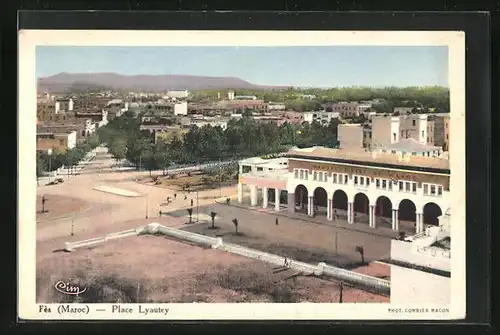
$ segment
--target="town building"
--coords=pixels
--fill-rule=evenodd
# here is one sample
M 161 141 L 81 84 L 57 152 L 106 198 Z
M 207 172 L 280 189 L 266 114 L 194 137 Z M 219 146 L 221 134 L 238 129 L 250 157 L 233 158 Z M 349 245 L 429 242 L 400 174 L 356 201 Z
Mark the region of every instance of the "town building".
M 270 111 L 282 111 L 286 110 L 286 106 L 284 103 L 268 102 L 267 106 L 267 110 Z
M 175 103 L 174 108 L 174 115 L 187 115 L 188 113 L 188 106 L 187 102 L 183 101 L 184 102 Z
M 329 107 L 332 111 L 337 113 L 343 118 L 347 118 L 359 116 L 360 114 L 372 106 L 367 104 L 363 105 L 362 105 L 357 102 L 341 102 L 337 103 L 332 103 Z
M 408 114 L 412 113 L 412 112 L 414 108 L 412 107 L 394 107 L 393 110 L 393 114 L 405 115 Z
M 167 90 L 166 96 L 171 99 L 173 98 L 178 99 L 184 99 L 188 98 L 189 95 L 189 91 L 187 90 L 169 90 L 168 92 Z
M 412 114 L 410 115 L 402 115 L 398 116 L 386 115 L 377 115 L 372 117 L 372 148 L 381 147 L 396 143 L 403 139 L 413 138 L 420 143 L 425 144 L 432 144 L 434 139 L 432 135 L 432 131 L 429 135 L 429 128 L 434 130 L 432 127 L 428 128 L 429 122 L 429 115 L 425 114 Z
M 443 153 L 442 147 L 429 144 L 423 144 L 412 138 L 404 138 L 395 143 L 390 144 L 383 146 L 379 146 L 371 150 L 385 153 L 389 153 L 404 156 L 410 155 L 412 156 L 435 157 L 441 157 Z
M 229 90 L 228 93 L 228 100 L 234 100 L 235 98 L 235 92 L 233 90 Z
M 339 148 L 344 150 L 355 149 L 359 149 L 364 147 L 364 133 L 362 124 L 339 124 L 337 128 L 337 139 L 339 142 Z
M 324 125 L 328 125 L 332 119 L 339 118 L 340 114 L 338 112 L 317 111 L 313 112 L 307 112 L 303 113 L 303 120 L 309 123 L 313 123 L 315 121 L 320 123 Z
M 280 165 L 276 166 L 276 161 L 253 158 L 241 161 L 238 188 L 238 202 L 243 203 L 245 187 L 250 189 L 250 205 L 267 207 L 270 199 L 281 199 L 275 205 L 275 210 L 282 210 L 282 203 L 290 213 L 299 213 L 310 216 L 323 215 L 330 221 L 342 216 L 351 224 L 355 223 L 368 224 L 371 228 L 384 227 L 400 231 L 400 224 L 415 233 L 422 233 L 427 225 L 434 226 L 438 225 L 438 218 L 450 208 L 450 172 L 448 160 L 434 157 L 410 156 L 403 157 L 392 154 L 354 150 L 333 149 L 321 147 L 312 147 L 303 149 L 293 148 L 284 157 L 280 158 Z
M 251 99 L 253 100 L 233 100 L 227 101 L 221 106 L 224 108 L 235 110 L 244 110 L 248 109 L 255 110 L 263 110 L 263 111 L 267 109 L 267 104 L 262 100 L 255 100 Z
M 451 301 L 451 241 L 450 210 L 446 210 L 438 219 L 438 225 L 426 228 L 421 233 L 398 240 L 391 240 L 391 255 L 389 263 L 391 264 L 391 303 L 398 304 L 426 304 L 431 300 L 436 307 L 449 305 Z
M 77 140 L 76 131 L 71 131 L 67 132 L 37 132 L 36 139 L 36 151 L 48 151 L 49 149 L 56 150 L 59 152 L 64 152 L 68 150 L 72 149 L 76 147 Z

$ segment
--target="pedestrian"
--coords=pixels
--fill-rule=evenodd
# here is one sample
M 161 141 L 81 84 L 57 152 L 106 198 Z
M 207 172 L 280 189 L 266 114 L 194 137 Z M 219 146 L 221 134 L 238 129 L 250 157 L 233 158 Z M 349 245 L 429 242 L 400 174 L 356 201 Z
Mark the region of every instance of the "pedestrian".
M 337 215 L 337 211 L 338 210 L 334 209 L 334 220 L 337 220 L 338 216 Z
M 172 202 L 170 201 L 170 197 L 167 197 L 167 203 L 168 203 Z
M 278 219 L 277 216 L 275 222 L 276 226 L 278 226 Z
M 175 192 L 174 197 L 174 201 L 176 199 L 177 195 Z
M 288 260 L 286 255 L 284 258 L 284 267 L 287 268 L 288 268 Z
M 187 200 L 187 195 L 185 194 L 184 200 Z
M 192 208 L 194 201 L 193 203 L 193 199 L 191 199 L 191 206 Z

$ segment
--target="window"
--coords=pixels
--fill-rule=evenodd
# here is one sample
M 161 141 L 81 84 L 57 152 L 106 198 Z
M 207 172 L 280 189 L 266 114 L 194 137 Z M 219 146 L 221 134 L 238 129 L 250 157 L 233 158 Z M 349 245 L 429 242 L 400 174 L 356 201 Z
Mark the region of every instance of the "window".
M 424 194 L 428 194 L 428 185 L 426 184 L 424 184 L 423 187 Z
M 438 186 L 438 195 L 442 195 L 443 187 L 442 186 Z
M 304 179 L 304 170 L 300 170 L 300 179 Z
M 404 183 L 400 181 L 399 184 L 399 191 L 403 191 L 404 185 Z
M 364 177 L 360 177 L 360 184 L 363 185 L 364 185 L 364 180 L 365 178 Z
M 415 193 L 417 192 L 417 183 L 413 182 L 412 185 L 412 192 Z
M 393 140 L 396 141 L 396 133 L 393 133 Z
M 410 192 L 410 182 L 406 182 L 405 185 L 406 186 L 405 190 L 408 192 Z
M 357 185 L 358 183 L 358 177 L 356 176 L 354 176 L 354 184 Z
M 334 173 L 333 175 L 332 173 L 333 183 L 337 183 L 337 174 Z
M 316 170 L 313 174 L 313 180 L 317 180 L 317 173 Z
M 386 187 L 386 183 L 388 182 L 384 179 L 383 181 L 382 179 L 382 188 L 385 189 Z
M 347 184 L 348 182 L 348 176 L 346 173 L 344 176 L 344 184 Z
M 430 188 L 430 193 L 431 195 L 435 195 L 436 193 L 436 187 L 435 185 L 431 185 Z
M 366 180 L 366 186 L 369 186 L 370 184 L 370 178 L 367 177 Z
M 449 137 L 447 133 L 446 136 L 447 141 Z
M 403 139 L 404 135 L 404 131 L 401 131 L 401 136 Z
M 392 186 L 393 182 L 392 181 L 388 181 L 388 188 L 391 192 L 392 190 Z
M 427 142 L 429 142 L 429 137 L 427 137 Z
M 414 126 L 416 126 L 416 122 L 414 119 L 412 122 L 413 127 Z
M 391 150 L 392 155 L 393 154 L 396 154 L 396 150 Z
M 308 180 L 309 171 L 305 170 L 305 179 Z
M 421 136 L 421 137 L 425 137 L 424 131 L 422 129 Z
M 299 172 L 296 168 L 294 171 L 294 178 L 297 179 L 298 179 L 299 175 Z
M 376 179 L 376 188 L 379 188 L 380 186 L 380 179 Z
M 412 156 L 416 156 L 418 154 L 416 152 L 412 152 Z

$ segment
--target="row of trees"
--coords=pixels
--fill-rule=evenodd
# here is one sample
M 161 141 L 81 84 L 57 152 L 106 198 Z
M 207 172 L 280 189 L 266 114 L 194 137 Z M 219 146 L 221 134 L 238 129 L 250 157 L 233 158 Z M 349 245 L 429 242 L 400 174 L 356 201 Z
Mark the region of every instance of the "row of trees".
M 68 150 L 64 150 L 53 149 L 50 156 L 47 151 L 37 151 L 36 155 L 37 163 L 37 177 L 43 176 L 45 172 L 51 172 L 63 166 L 72 167 L 82 160 L 86 154 L 98 146 L 99 142 L 97 136 L 91 136 L 84 142 L 79 144 L 74 148 Z
M 148 131 L 139 131 L 140 120 L 131 115 L 125 114 L 98 130 L 100 141 L 108 146 L 109 151 L 117 160 L 126 159 L 138 167 L 142 167 L 150 171 L 161 169 L 165 171 L 174 164 L 189 164 L 233 160 L 245 157 L 260 156 L 285 151 L 292 146 L 305 147 L 315 145 L 333 147 L 337 145 L 337 130 L 338 120 L 332 120 L 329 125 L 325 127 L 318 123 L 299 125 L 286 123 L 280 126 L 275 123 L 260 123 L 248 117 L 229 121 L 226 130 L 219 127 L 205 126 L 201 128 L 193 127 L 181 138 L 175 137 L 170 140 L 157 139 L 156 144 L 152 134 Z

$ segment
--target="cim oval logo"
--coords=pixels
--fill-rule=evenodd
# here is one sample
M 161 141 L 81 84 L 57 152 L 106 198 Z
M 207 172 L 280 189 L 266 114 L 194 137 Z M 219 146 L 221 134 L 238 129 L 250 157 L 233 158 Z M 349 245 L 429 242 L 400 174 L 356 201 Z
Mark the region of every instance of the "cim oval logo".
M 71 282 L 58 281 L 55 285 L 55 289 L 59 292 L 68 295 L 77 295 L 81 294 L 85 292 L 87 288 L 86 287 L 82 287 L 69 283 Z

